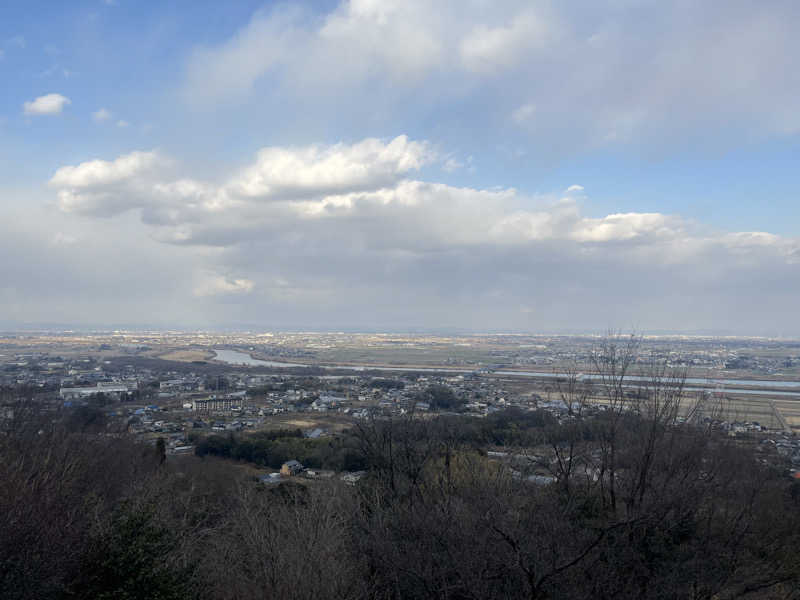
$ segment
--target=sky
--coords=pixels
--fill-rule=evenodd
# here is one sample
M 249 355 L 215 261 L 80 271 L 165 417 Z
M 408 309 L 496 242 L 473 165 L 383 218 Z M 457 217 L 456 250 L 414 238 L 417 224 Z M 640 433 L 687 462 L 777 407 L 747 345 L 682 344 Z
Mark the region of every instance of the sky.
M 76 0 L 69 2 L 5 0 L 0 9 L 0 326 L 7 329 L 47 326 L 199 329 L 576 332 L 618 330 L 800 337 L 800 163 L 800 4 L 793 0 L 559 0 L 330 0 L 301 2 Z

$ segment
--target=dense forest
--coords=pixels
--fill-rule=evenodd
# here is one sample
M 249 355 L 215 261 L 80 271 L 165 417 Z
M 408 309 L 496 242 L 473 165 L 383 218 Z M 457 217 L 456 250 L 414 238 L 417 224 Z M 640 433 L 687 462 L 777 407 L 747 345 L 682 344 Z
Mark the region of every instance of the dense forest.
M 584 392 L 574 379 L 561 388 L 571 413 L 561 422 L 548 412 L 503 411 L 482 419 L 451 415 L 366 419 L 338 437 L 307 440 L 294 431 L 213 436 L 197 440 L 197 456 L 164 458 L 162 448 L 136 443 L 124 433 L 112 434 L 91 419 L 91 412 L 41 415 L 19 406 L 0 436 L 0 598 L 119 598 L 200 599 L 301 598 L 609 598 L 800 598 L 800 484 L 789 478 L 779 461 L 766 458 L 757 445 L 729 438 L 704 422 L 677 416 L 680 380 L 660 370 L 634 398 L 619 385 L 623 365 L 614 356 L 606 366 L 607 409 L 585 416 Z M 314 467 L 367 472 L 355 486 L 335 478 L 323 481 L 292 480 L 268 486 L 234 468 L 239 463 L 275 467 L 288 458 L 299 458 Z

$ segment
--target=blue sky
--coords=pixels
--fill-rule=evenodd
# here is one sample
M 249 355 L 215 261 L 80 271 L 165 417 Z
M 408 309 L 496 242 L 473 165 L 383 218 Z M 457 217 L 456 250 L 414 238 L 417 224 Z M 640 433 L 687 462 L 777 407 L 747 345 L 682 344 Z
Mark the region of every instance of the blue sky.
M 267 328 L 453 328 L 551 331 L 636 326 L 643 329 L 708 330 L 755 334 L 800 334 L 794 313 L 800 287 L 797 182 L 800 130 L 799 7 L 795 2 L 606 0 L 601 2 L 353 0 L 290 3 L 144 2 L 90 0 L 82 2 L 5 2 L 0 27 L 0 206 L 7 232 L 4 249 L 18 264 L 6 267 L 0 297 L 7 326 L 52 322 L 105 325 L 132 323 L 194 327 L 244 324 Z

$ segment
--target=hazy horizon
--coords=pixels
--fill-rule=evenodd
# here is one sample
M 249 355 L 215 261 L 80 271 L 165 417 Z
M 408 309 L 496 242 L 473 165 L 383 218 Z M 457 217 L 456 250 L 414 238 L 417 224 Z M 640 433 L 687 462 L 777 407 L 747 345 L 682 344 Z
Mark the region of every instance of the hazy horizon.
M 546 330 L 492 330 L 460 328 L 420 328 L 376 329 L 352 327 L 268 327 L 237 325 L 221 325 L 211 328 L 199 326 L 174 327 L 151 325 L 80 325 L 37 323 L 28 325 L 8 326 L 0 325 L 0 335 L 43 333 L 61 334 L 66 333 L 89 334 L 121 333 L 136 334 L 154 333 L 161 334 L 171 333 L 188 334 L 273 334 L 370 335 L 461 336 L 491 336 L 496 335 L 546 337 L 606 337 L 610 334 L 628 335 L 659 338 L 679 337 L 761 339 L 791 341 L 800 339 L 800 335 L 776 333 L 736 333 L 717 330 L 676 330 L 656 329 L 648 330 L 611 328 Z

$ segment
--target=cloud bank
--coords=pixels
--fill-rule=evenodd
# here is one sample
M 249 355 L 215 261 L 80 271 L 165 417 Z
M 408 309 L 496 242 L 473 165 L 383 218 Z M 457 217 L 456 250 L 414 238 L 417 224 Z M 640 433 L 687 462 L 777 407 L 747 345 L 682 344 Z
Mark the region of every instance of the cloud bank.
M 709 322 L 722 330 L 732 317 L 748 327 L 774 326 L 788 315 L 793 295 L 800 291 L 800 240 L 759 232 L 721 232 L 673 214 L 631 212 L 591 216 L 591 198 L 580 185 L 572 184 L 561 194 L 526 196 L 513 189 L 474 189 L 414 178 L 422 166 L 445 159 L 430 151 L 431 144 L 401 135 L 391 139 L 367 139 L 353 143 L 262 148 L 252 160 L 218 181 L 206 181 L 183 174 L 173 160 L 156 151 L 138 151 L 109 160 L 94 160 L 57 169 L 50 181 L 60 212 L 84 219 L 137 219 L 141 233 L 162 246 L 165 258 L 177 247 L 193 254 L 194 266 L 186 296 L 237 305 L 237 318 L 267 326 L 400 327 L 406 326 L 557 330 L 616 325 L 686 329 Z M 768 297 L 773 313 L 752 311 L 756 297 Z
M 258 12 L 230 38 L 215 45 L 198 46 L 188 60 L 182 86 L 185 99 L 193 106 L 216 110 L 221 106 L 280 95 L 300 101 L 307 110 L 325 112 L 331 104 L 350 117 L 401 110 L 405 102 L 424 112 L 443 110 L 442 121 L 454 120 L 453 127 L 464 127 L 453 108 L 463 106 L 470 116 L 469 128 L 499 128 L 502 135 L 514 130 L 570 149 L 633 143 L 709 143 L 709 137 L 722 144 L 734 135 L 758 138 L 800 133 L 800 114 L 796 109 L 800 80 L 785 75 L 794 71 L 793 58 L 800 50 L 795 30 L 800 18 L 800 4 L 788 1 L 753 3 L 748 0 L 605 2 L 580 3 L 516 0 L 489 3 L 476 0 L 430 2 L 423 0 L 344 0 L 324 15 L 313 15 L 293 7 Z

